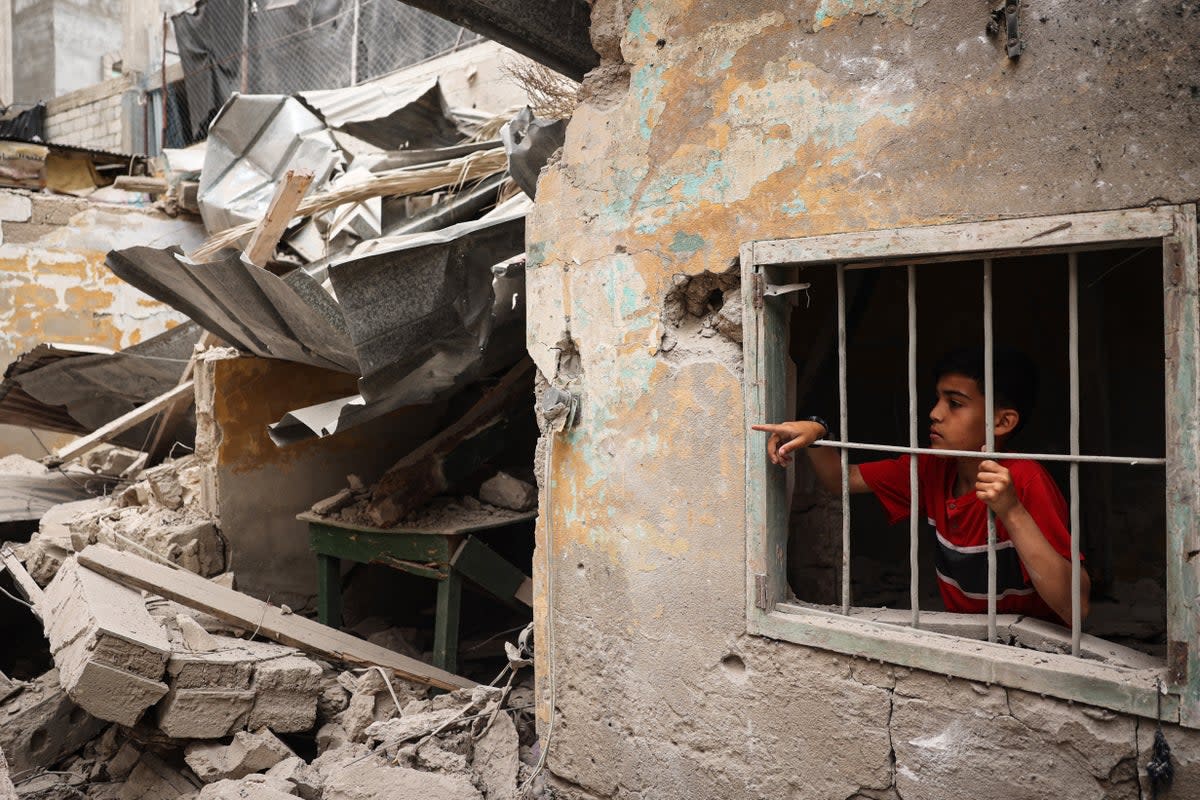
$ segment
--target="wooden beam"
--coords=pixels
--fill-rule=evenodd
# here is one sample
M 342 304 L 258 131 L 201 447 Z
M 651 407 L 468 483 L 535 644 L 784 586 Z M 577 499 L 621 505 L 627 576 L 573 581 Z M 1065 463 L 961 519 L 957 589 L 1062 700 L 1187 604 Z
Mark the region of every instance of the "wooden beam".
M 173 436 L 195 399 L 194 393 L 188 393 L 170 402 L 164 409 L 155 430 L 148 450 L 145 464 L 148 468 L 159 463 L 168 456 L 173 445 Z M 208 331 L 204 331 L 186 365 L 177 386 L 190 381 L 193 375 L 197 359 L 201 353 L 217 342 L 215 335 Z
M 49 466 L 56 466 L 87 452 L 158 413 L 180 396 L 191 393 L 193 389 L 193 381 L 188 380 L 156 398 L 111 421 L 90 434 L 77 439 L 43 460 Z
M 115 177 L 114 184 L 115 188 L 126 191 L 153 194 L 165 194 L 169 188 L 168 182 L 163 178 L 148 176 L 130 176 L 126 175 Z
M 281 609 L 188 572 L 172 569 L 127 552 L 121 552 L 102 545 L 91 545 L 77 555 L 82 566 L 125 585 L 155 594 L 207 613 L 278 642 L 339 662 L 364 665 L 376 665 L 391 669 L 407 680 L 448 690 L 476 686 L 475 682 L 357 638 L 304 617 Z
M 24 595 L 27 600 L 34 605 L 34 613 L 40 617 L 36 609 L 42 604 L 43 591 L 28 573 L 10 546 L 6 545 L 0 548 L 0 571 L 7 570 L 12 577 L 15 586 L 20 593 Z
M 393 526 L 409 512 L 419 507 L 449 487 L 455 480 L 468 474 L 481 465 L 480 459 L 494 455 L 503 444 L 501 428 L 505 411 L 519 387 L 523 387 L 533 367 L 532 361 L 525 357 L 455 423 L 442 431 L 403 458 L 383 475 L 374 487 L 368 513 L 373 523 L 381 527 Z M 468 454 L 472 443 L 478 446 Z
M 245 250 L 246 257 L 254 266 L 264 267 L 273 255 L 276 247 L 314 178 L 313 172 L 306 170 L 289 170 L 282 181 L 277 187 L 265 215 L 256 228 Z
M 906 257 L 918 257 L 923 261 L 937 260 L 948 255 L 956 259 L 975 258 L 977 253 L 990 252 L 999 255 L 1010 250 L 1025 252 L 1035 249 L 1078 247 L 1107 243 L 1160 240 L 1174 232 L 1177 206 L 1169 206 L 1053 216 L 844 233 L 788 239 L 753 242 L 749 261 L 759 267 L 781 264 L 813 264 L 885 259 L 902 263 Z

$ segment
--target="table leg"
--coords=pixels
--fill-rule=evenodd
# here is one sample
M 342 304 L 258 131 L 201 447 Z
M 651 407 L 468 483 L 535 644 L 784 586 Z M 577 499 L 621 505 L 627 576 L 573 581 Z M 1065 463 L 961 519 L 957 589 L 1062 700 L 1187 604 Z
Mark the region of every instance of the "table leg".
M 446 578 L 438 582 L 438 587 L 433 655 L 433 665 L 452 673 L 457 671 L 457 658 L 462 575 L 456 570 L 450 567 Z
M 342 624 L 340 559 L 334 556 L 319 553 L 317 557 L 318 585 L 318 596 L 317 601 L 319 622 L 334 628 L 340 628 Z

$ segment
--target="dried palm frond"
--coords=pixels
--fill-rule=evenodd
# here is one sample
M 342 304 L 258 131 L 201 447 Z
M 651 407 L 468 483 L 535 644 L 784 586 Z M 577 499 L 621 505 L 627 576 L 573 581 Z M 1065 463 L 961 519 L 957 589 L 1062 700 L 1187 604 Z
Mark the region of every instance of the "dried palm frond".
M 468 183 L 505 170 L 507 166 L 507 156 L 502 148 L 493 148 L 470 154 L 461 158 L 432 164 L 416 165 L 368 175 L 318 193 L 304 199 L 296 210 L 295 217 L 313 216 L 345 204 L 361 202 L 375 197 L 404 196 L 447 188 L 454 189 Z M 203 261 L 224 248 L 236 247 L 243 238 L 253 233 L 260 221 L 253 221 L 229 228 L 208 238 L 190 257 L 193 261 Z
M 565 119 L 570 118 L 580 103 L 580 84 L 565 76 L 541 64 L 524 59 L 504 63 L 501 68 L 508 77 L 517 83 L 529 98 L 531 108 L 536 117 L 547 119 Z

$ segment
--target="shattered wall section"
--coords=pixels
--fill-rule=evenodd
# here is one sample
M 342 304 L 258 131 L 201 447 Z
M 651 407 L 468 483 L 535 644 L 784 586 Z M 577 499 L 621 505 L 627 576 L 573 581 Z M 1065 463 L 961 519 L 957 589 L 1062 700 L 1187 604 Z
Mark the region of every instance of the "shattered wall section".
M 593 37 L 605 63 L 587 79 L 559 161 L 542 173 L 527 236 L 528 347 L 543 376 L 554 376 L 565 330 L 579 352 L 580 423 L 554 439 L 549 496 L 540 519 L 537 588 L 535 606 L 542 685 L 541 730 L 548 730 L 547 671 L 556 674 L 558 715 L 549 764 L 566 796 L 742 797 L 1135 797 L 1149 794 L 1143 773 L 1153 723 L 1007 690 L 893 670 L 746 634 L 744 448 L 764 444 L 747 433 L 738 345 L 719 333 L 699 335 L 718 300 L 709 290 L 696 310 L 668 302 L 678 280 L 725 273 L 746 241 L 1196 200 L 1200 156 L 1190 144 L 1199 111 L 1186 77 L 1200 73 L 1193 42 L 1200 33 L 1200 8 L 1102 3 L 1084 13 L 1060 4 L 1021 11 L 1026 50 L 1016 63 L 985 33 L 989 8 L 943 0 L 920 2 L 797 3 L 777 8 L 672 0 L 643 4 L 602 0 L 593 7 Z M 1200 734 L 1168 727 L 1180 777 L 1167 798 L 1195 795 Z
M 127 246 L 179 244 L 189 251 L 203 241 L 203 229 L 198 223 L 171 218 L 154 211 L 102 205 L 72 198 L 0 189 L 0 365 L 6 365 L 18 355 L 44 341 L 122 348 L 157 334 L 185 320 L 182 315 L 121 281 L 104 266 L 107 250 Z M 0 454 L 19 451 L 35 457 L 46 452 L 22 430 L 0 425 Z
M 308 526 L 293 517 L 343 488 L 349 473 L 371 482 L 394 462 L 397 454 L 407 452 L 420 443 L 436 421 L 438 408 L 427 406 L 402 409 L 333 437 L 308 440 L 280 449 L 268 437 L 267 426 L 289 410 L 355 394 L 356 377 L 289 362 L 249 357 L 200 361 L 197 366 L 197 452 L 211 465 L 206 502 L 228 545 L 228 566 L 251 594 L 300 609 L 308 605 L 316 593 L 316 558 L 309 549 Z

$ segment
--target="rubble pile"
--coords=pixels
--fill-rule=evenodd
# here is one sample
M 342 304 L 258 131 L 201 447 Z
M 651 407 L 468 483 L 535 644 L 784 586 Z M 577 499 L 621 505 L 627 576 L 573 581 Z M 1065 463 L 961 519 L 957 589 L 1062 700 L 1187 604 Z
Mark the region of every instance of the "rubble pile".
M 531 690 L 527 685 L 473 686 L 433 696 L 429 687 L 400 679 L 390 670 L 372 666 L 343 669 L 294 647 L 256 639 L 194 609 L 127 587 L 86 567 L 80 560 L 96 549 L 67 557 L 42 594 L 32 596 L 32 612 L 41 617 L 56 667 L 29 682 L 0 677 L 0 748 L 20 798 L 113 798 L 117 800 L 274 797 L 329 798 L 398 797 L 417 792 L 436 798 L 516 798 L 518 782 L 535 762 Z M 0 768 L 0 797 L 4 797 L 4 772 Z
M 243 546 L 256 529 L 229 511 L 229 469 L 213 452 L 223 430 L 200 402 L 214 352 L 287 362 L 331 375 L 361 393 L 305 406 L 297 399 L 254 445 L 285 447 L 338 433 L 404 409 L 429 408 L 430 430 L 373 484 L 351 476 L 347 488 L 311 508 L 318 521 L 446 535 L 442 563 L 358 552 L 360 563 L 389 565 L 460 590 L 465 580 L 489 593 L 484 622 L 470 632 L 486 643 L 528 621 L 532 583 L 514 531 L 530 531 L 538 499 L 531 462 L 537 432 L 531 407 L 534 368 L 525 351 L 525 221 L 541 168 L 563 142 L 564 124 L 450 107 L 437 80 L 424 77 L 415 85 L 372 84 L 292 96 L 235 94 L 212 121 L 204 145 L 167 154 L 162 184 L 174 209 L 199 212 L 210 236 L 201 248 L 135 247 L 108 253 L 107 265 L 118 277 L 189 317 L 191 322 L 119 352 L 45 345 L 25 354 L 0 384 L 0 421 L 79 435 L 42 461 L 0 458 L 0 522 L 21 522 L 0 549 L 0 623 L 44 633 L 45 649 L 1 662 L 11 676 L 0 675 L 0 798 L 149 800 L 300 797 L 309 800 L 424 796 L 433 800 L 516 799 L 525 783 L 537 793 L 537 749 L 526 653 L 509 661 L 507 685 L 489 688 L 454 673 L 460 599 L 438 604 L 439 645 L 422 652 L 433 636 L 406 620 L 360 616 L 349 631 L 319 624 L 306 613 L 341 624 L 328 608 L 341 600 L 335 557 L 322 552 L 320 590 L 297 578 L 296 611 L 270 602 L 271 586 L 235 586 L 235 567 L 255 579 Z M 295 523 L 318 491 L 295 502 L 262 497 L 262 512 Z M 499 530 L 500 555 L 478 537 Z

